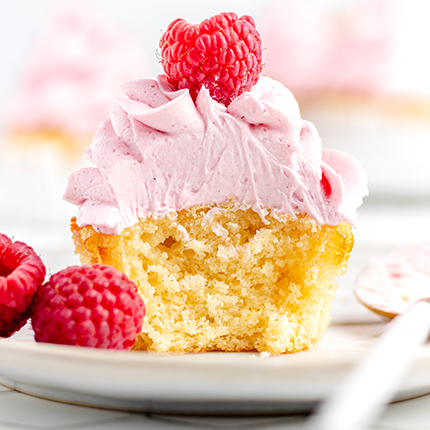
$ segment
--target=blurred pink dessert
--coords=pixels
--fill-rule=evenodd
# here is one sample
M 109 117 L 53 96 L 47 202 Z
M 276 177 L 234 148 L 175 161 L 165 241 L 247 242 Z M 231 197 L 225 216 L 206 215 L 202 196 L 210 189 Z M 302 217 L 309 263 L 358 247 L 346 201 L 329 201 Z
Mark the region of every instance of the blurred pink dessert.
M 104 19 L 99 13 L 88 4 L 80 1 L 63 1 L 55 4 L 24 66 L 7 108 L 5 123 L 6 130 L 14 141 L 39 142 L 46 141 L 65 144 L 69 148 L 83 152 L 91 141 L 92 136 L 100 124 L 109 113 L 112 99 L 120 95 L 119 84 L 127 80 L 140 77 L 146 70 L 143 48 L 130 35 Z
M 372 195 L 406 195 L 410 198 L 430 193 L 430 178 L 426 172 L 426 160 L 430 153 L 428 142 L 430 138 L 430 65 L 423 53 L 428 51 L 430 36 L 426 3 L 415 0 L 335 0 L 328 2 L 290 0 L 271 4 L 262 18 L 262 36 L 267 48 L 263 53 L 265 74 L 279 80 L 293 91 L 299 103 L 303 116 L 315 123 L 323 140 L 331 147 L 348 151 L 362 161 L 368 173 Z
M 265 69 L 266 74 L 285 83 L 302 103 L 310 102 L 329 93 L 348 93 L 365 95 L 388 90 L 382 86 L 387 83 L 388 64 L 393 46 L 394 26 L 393 7 L 385 0 L 365 0 L 341 2 L 334 10 L 319 2 L 292 0 L 275 3 L 267 11 L 262 32 L 268 47 L 263 53 L 266 64 Z
M 430 297 L 430 241 L 397 249 L 382 257 L 372 259 L 357 281 L 355 287 L 355 293 L 359 301 L 370 309 L 380 314 L 391 318 L 406 311 L 412 304 L 418 300 Z
M 119 86 L 124 81 L 141 77 L 146 71 L 146 63 L 143 49 L 135 39 L 106 20 L 85 1 L 61 1 L 54 5 L 22 69 L 5 109 L 3 122 L 4 130 L 0 161 L 0 206 L 4 207 L 1 223 L 20 223 L 24 225 L 40 221 L 39 230 L 45 226 L 51 232 L 53 220 L 61 222 L 71 216 L 70 207 L 61 199 L 69 173 L 84 164 L 84 153 L 101 122 L 109 115 L 112 100 L 121 94 Z

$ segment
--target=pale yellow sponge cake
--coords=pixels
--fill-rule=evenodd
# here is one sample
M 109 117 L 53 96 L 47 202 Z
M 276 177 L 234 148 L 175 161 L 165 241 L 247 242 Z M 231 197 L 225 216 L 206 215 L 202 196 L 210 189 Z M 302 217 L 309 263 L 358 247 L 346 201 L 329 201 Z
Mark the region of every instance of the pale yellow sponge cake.
M 346 270 L 347 262 L 353 243 L 351 226 L 345 223 L 334 226 L 319 226 L 308 216 L 286 216 L 281 221 L 268 216 L 265 224 L 259 215 L 250 209 L 241 211 L 233 204 L 225 204 L 218 207 L 211 205 L 195 206 L 156 220 L 150 217 L 114 236 L 98 233 L 90 226 L 80 227 L 73 220 L 72 227 L 76 248 L 84 264 L 100 263 L 113 265 L 135 281 L 146 303 L 147 313 L 143 329 L 134 348 L 164 352 L 238 351 L 264 351 L 274 353 L 296 352 L 306 349 L 321 337 L 330 320 L 330 305 L 337 287 L 333 280 Z

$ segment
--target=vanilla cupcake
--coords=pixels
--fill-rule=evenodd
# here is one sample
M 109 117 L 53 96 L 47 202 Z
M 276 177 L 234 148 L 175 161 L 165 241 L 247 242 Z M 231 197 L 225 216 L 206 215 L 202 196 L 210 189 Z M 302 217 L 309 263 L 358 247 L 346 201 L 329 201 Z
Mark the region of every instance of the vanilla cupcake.
M 137 284 L 146 304 L 147 314 L 135 348 L 161 352 L 256 351 L 274 353 L 297 352 L 308 348 L 321 337 L 330 320 L 330 305 L 336 289 L 335 278 L 344 272 L 353 243 L 352 229 L 362 198 L 367 192 L 365 171 L 355 159 L 338 151 L 323 150 L 315 126 L 301 119 L 297 103 L 289 90 L 270 78 L 260 78 L 252 91 L 244 90 L 225 104 L 217 103 L 221 86 L 201 85 L 197 91 L 176 88 L 169 73 L 154 80 L 131 81 L 121 86 L 126 97 L 115 101 L 109 118 L 100 128 L 87 152 L 88 161 L 94 166 L 79 170 L 70 177 L 65 199 L 78 206 L 78 215 L 72 221 L 73 238 L 82 262 L 111 264 L 127 274 Z M 234 28 L 237 17 L 233 14 L 221 14 L 190 29 L 194 33 L 226 23 Z M 168 31 L 180 33 L 178 20 L 169 25 Z M 257 38 L 251 30 L 236 32 Z M 166 36 L 170 47 L 175 43 Z
M 288 0 L 270 4 L 261 18 L 261 32 L 266 48 L 263 53 L 265 74 L 280 81 L 292 91 L 299 103 L 302 114 L 316 125 L 324 142 L 332 148 L 346 150 L 361 160 L 368 173 L 372 195 L 379 195 L 417 197 L 430 194 L 430 178 L 427 174 L 426 161 L 429 155 L 430 127 L 430 66 L 423 52 L 427 52 L 430 38 L 427 3 L 416 0 L 334 0 L 330 2 Z
M 28 147 L 34 144 L 43 145 L 57 145 L 70 152 L 82 154 L 89 144 L 100 123 L 109 115 L 112 99 L 120 95 L 119 84 L 127 80 L 139 77 L 146 71 L 145 57 L 142 47 L 133 37 L 106 20 L 87 3 L 79 1 L 61 1 L 54 6 L 46 20 L 23 66 L 4 113 L 4 123 L 8 146 L 18 145 Z
M 0 200 L 5 202 L 4 207 L 13 223 L 27 224 L 32 222 L 49 229 L 52 222 L 64 222 L 64 218 L 72 215 L 69 206 L 61 200 L 69 174 L 85 164 L 84 153 L 100 124 L 109 114 L 112 100 L 121 94 L 119 86 L 123 81 L 141 76 L 146 69 L 143 49 L 135 39 L 106 20 L 87 3 L 79 1 L 62 1 L 55 4 L 22 68 L 4 111 L 3 124 L 4 128 L 0 145 L 0 179 L 3 185 L 0 189 Z

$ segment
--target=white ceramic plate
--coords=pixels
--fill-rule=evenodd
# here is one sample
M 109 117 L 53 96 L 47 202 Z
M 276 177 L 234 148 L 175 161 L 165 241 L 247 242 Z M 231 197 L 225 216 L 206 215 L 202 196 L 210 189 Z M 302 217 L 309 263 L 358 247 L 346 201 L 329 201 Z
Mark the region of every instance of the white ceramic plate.
M 42 344 L 37 344 L 32 340 L 12 339 L 0 341 L 0 382 L 20 391 L 39 396 L 71 403 L 125 410 L 136 410 L 148 412 L 197 413 L 277 413 L 307 411 L 331 392 L 336 386 L 363 358 L 368 350 L 373 346 L 384 327 L 384 323 L 331 326 L 312 350 L 290 355 L 270 356 L 248 353 L 212 353 L 163 356 L 142 352 L 127 352 Z M 430 345 L 422 347 L 413 368 L 395 398 L 401 400 L 430 392 Z

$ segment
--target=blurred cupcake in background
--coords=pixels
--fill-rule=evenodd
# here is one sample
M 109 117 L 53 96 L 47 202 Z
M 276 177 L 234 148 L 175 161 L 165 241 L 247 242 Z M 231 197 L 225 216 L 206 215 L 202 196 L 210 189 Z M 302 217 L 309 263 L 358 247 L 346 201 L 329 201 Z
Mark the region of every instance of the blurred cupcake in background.
M 394 198 L 419 198 L 430 195 L 430 176 L 426 162 L 430 154 L 430 62 L 426 53 L 430 51 L 430 27 L 427 20 L 430 4 L 420 0 L 289 0 L 270 4 L 261 19 L 261 35 L 266 48 L 263 54 L 265 65 L 264 73 L 280 81 L 294 93 L 299 103 L 303 117 L 315 124 L 326 146 L 348 151 L 362 161 L 367 171 L 371 196 Z
M 0 219 L 2 223 L 29 219 L 33 222 L 40 221 L 64 220 L 71 208 L 62 199 L 69 174 L 84 163 L 84 154 L 100 124 L 109 115 L 112 100 L 121 95 L 119 85 L 124 81 L 141 78 L 147 71 L 143 47 L 131 35 L 107 21 L 94 8 L 84 1 L 74 0 L 55 2 L 21 69 L 17 74 L 17 80 L 11 84 L 10 96 L 3 113 L 3 137 L 0 147 Z
M 139 43 L 127 33 L 107 21 L 87 3 L 75 0 L 59 2 L 55 4 L 24 66 L 5 112 L 5 124 L 8 140 L 18 144 L 49 143 L 63 146 L 66 150 L 82 152 L 86 149 L 99 125 L 109 114 L 112 100 L 121 95 L 118 84 L 128 80 L 139 78 L 145 74 L 146 68 L 143 50 Z

